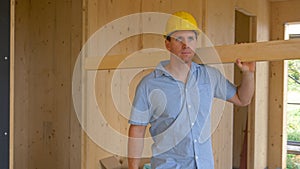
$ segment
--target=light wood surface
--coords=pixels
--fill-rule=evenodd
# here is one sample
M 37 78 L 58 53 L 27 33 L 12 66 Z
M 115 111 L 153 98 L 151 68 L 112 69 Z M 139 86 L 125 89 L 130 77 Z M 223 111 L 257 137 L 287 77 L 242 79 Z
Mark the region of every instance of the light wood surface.
M 212 47 L 200 48 L 195 51 L 199 57 L 195 57 L 194 60 L 197 63 L 211 64 L 220 63 L 231 63 L 235 62 L 238 58 L 245 62 L 248 61 L 274 61 L 283 60 L 296 59 L 300 58 L 300 40 L 280 40 L 276 41 L 272 41 L 252 43 L 220 46 Z M 146 49 L 135 52 L 131 54 L 110 55 L 103 57 L 104 56 L 92 57 L 88 56 L 85 60 L 85 68 L 88 70 L 102 70 L 115 69 L 138 68 L 155 67 L 161 60 L 165 60 L 169 59 L 169 52 L 164 50 Z

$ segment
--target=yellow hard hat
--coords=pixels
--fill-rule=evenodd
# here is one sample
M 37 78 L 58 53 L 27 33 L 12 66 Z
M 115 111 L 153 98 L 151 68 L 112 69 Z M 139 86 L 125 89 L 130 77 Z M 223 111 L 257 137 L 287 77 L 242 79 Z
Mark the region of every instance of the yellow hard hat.
M 165 30 L 165 36 L 168 36 L 172 34 L 173 32 L 183 30 L 193 30 L 197 32 L 198 33 L 200 33 L 200 31 L 197 25 L 198 25 L 196 20 L 195 19 L 190 13 L 183 11 L 178 11 L 180 12 L 176 12 L 171 15 L 167 22 Z

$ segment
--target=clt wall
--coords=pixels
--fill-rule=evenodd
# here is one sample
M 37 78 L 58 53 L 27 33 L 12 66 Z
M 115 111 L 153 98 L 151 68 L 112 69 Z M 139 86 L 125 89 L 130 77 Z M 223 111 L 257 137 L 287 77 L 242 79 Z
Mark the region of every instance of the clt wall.
M 72 74 L 76 59 L 83 43 L 87 41 L 99 28 L 112 21 L 126 15 L 141 12 L 163 12 L 170 13 L 180 10 L 184 10 L 191 13 L 197 18 L 200 28 L 206 33 L 214 45 L 234 44 L 234 13 L 236 7 L 244 9 L 257 17 L 257 41 L 268 40 L 268 1 L 248 1 L 241 1 L 227 0 L 221 2 L 217 0 L 191 0 L 187 1 L 175 0 L 165 1 L 155 0 L 151 1 L 145 0 L 138 1 L 128 0 L 124 1 L 82 0 L 65 1 L 51 0 L 46 1 L 34 0 L 16 0 L 15 5 L 15 29 L 14 94 L 14 168 L 41 168 L 46 169 L 55 168 L 59 169 L 72 168 L 99 168 L 99 160 L 112 154 L 99 146 L 88 136 L 82 131 L 74 110 L 72 100 Z M 136 84 L 149 70 L 132 69 L 119 71 L 109 70 L 98 71 L 95 81 L 96 86 L 97 102 L 109 124 L 118 132 L 127 135 L 128 126 L 127 121 L 118 111 L 111 96 L 114 91 L 121 107 L 127 108 L 130 103 L 126 97 L 133 97 Z M 213 136 L 213 148 L 216 168 L 232 168 L 233 128 L 233 122 L 232 105 L 227 104 L 220 122 Z M 138 35 L 121 41 L 109 50 L 108 54 L 117 54 L 130 53 L 146 47 L 156 47 L 163 48 L 162 36 Z M 233 81 L 233 64 L 224 65 L 226 76 Z M 264 98 L 266 93 L 256 90 L 256 98 Z M 264 72 L 255 85 L 261 85 L 265 80 Z M 257 106 L 264 103 L 260 101 L 255 103 L 254 108 L 256 113 Z M 104 136 L 102 139 L 109 143 L 115 142 Z M 141 72 L 132 80 L 131 75 L 137 72 Z M 259 65 L 257 69 L 264 69 Z M 117 146 L 122 145 L 121 141 Z M 263 83 L 263 88 L 267 87 Z
M 14 130 L 14 158 L 13 164 L 15 169 L 54 169 L 79 168 L 81 159 L 81 129 L 73 109 L 71 90 L 71 81 L 74 63 L 81 47 L 82 35 L 82 17 L 81 0 L 75 0 L 70 1 L 50 0 L 44 1 L 36 0 L 15 0 L 15 17 L 13 21 L 15 26 L 14 67 L 14 118 L 13 122 Z
M 172 13 L 176 11 L 183 10 L 190 12 L 196 17 L 200 27 L 208 36 L 213 43 L 217 45 L 228 44 L 233 44 L 234 35 L 234 5 L 233 1 L 228 0 L 221 3 L 217 1 L 195 0 L 191 0 L 188 2 L 179 0 L 171 1 L 161 1 L 157 0 L 153 1 L 111 1 L 89 0 L 85 2 L 85 19 L 84 28 L 85 40 L 87 40 L 93 33 L 106 24 L 120 17 L 139 12 L 159 12 Z M 114 129 L 122 134 L 127 135 L 128 129 L 127 119 L 122 116 L 116 109 L 114 105 L 114 101 L 111 97 L 112 93 L 116 90 L 120 91 L 119 96 L 120 100 L 119 104 L 125 106 L 130 104 L 122 92 L 128 92 L 132 100 L 136 85 L 143 75 L 143 71 L 139 69 L 122 70 L 121 71 L 105 70 L 98 71 L 96 81 L 98 94 L 97 95 L 99 105 L 108 122 Z M 216 168 L 230 168 L 232 165 L 232 113 L 232 105 L 228 104 L 225 108 L 224 113 L 216 131 L 213 136 L 213 143 Z M 110 50 L 108 54 L 121 54 L 134 52 L 143 48 L 152 47 L 164 48 L 162 36 L 156 36 L 144 35 L 142 36 L 135 36 L 127 39 L 120 42 Z M 99 165 L 99 160 L 112 154 L 103 149 L 88 137 L 84 137 L 83 150 L 83 168 L 97 168 Z M 226 74 L 232 81 L 232 65 L 225 65 Z M 130 75 L 136 72 L 141 72 L 136 78 L 137 82 L 128 82 Z M 119 89 L 112 91 L 110 86 L 119 86 Z M 123 109 L 123 111 L 128 111 L 131 109 Z M 112 81 L 113 78 L 118 80 Z M 222 33 L 219 28 L 222 28 Z M 129 91 L 126 87 L 129 86 Z
M 287 137 L 285 129 L 286 127 L 285 99 L 286 85 L 287 69 L 284 61 L 278 61 L 276 62 L 270 62 L 270 89 L 269 87 L 270 94 L 270 100 L 269 129 L 269 151 L 268 162 L 270 168 L 286 168 L 286 143 Z M 280 40 L 284 39 L 284 24 L 291 22 L 300 22 L 300 1 L 296 0 L 288 0 L 286 1 L 275 1 L 271 3 L 271 27 L 272 25 L 271 34 L 271 40 Z
M 256 33 L 256 41 L 265 41 L 269 40 L 269 1 L 239 1 L 227 0 L 222 2 L 215 0 L 209 0 L 172 1 L 119 1 L 121 2 L 113 1 L 87 0 L 84 3 L 84 41 L 86 41 L 100 28 L 106 24 L 114 20 L 127 15 L 139 12 L 161 12 L 170 13 L 180 10 L 184 10 L 193 14 L 197 19 L 200 27 L 215 45 L 234 44 L 234 19 L 235 9 L 238 9 L 257 18 Z M 122 116 L 118 111 L 111 96 L 116 90 L 120 91 L 118 97 L 120 101 L 117 103 L 127 108 L 130 102 L 122 92 L 128 92 L 131 100 L 134 94 L 135 87 L 139 80 L 146 74 L 141 69 L 116 71 L 110 70 L 104 70 L 98 71 L 96 81 L 97 100 L 102 112 L 111 126 L 121 134 L 126 135 L 128 130 L 127 119 Z M 250 143 L 249 150 L 252 154 L 250 159 L 252 167 L 264 168 L 268 165 L 266 163 L 267 151 L 267 116 L 268 106 L 267 102 L 268 98 L 268 63 L 258 63 L 257 67 L 259 74 L 256 78 L 256 86 L 261 86 L 255 93 L 255 100 L 249 109 L 251 112 L 251 127 L 248 132 L 252 139 Z M 213 135 L 213 149 L 216 168 L 232 168 L 233 159 L 233 108 L 231 104 L 227 104 L 220 122 Z M 144 35 L 129 38 L 120 42 L 109 51 L 107 55 L 130 53 L 148 47 L 156 47 L 163 48 L 162 37 Z M 96 144 L 91 138 L 85 135 L 83 143 L 83 161 L 82 168 L 95 168 L 99 166 L 99 159 L 113 155 L 108 151 L 104 150 L 101 146 Z M 233 64 L 223 65 L 227 77 L 233 81 Z M 129 75 L 140 71 L 134 82 L 128 83 Z M 130 109 L 122 109 L 126 112 Z M 120 142 L 118 146 L 124 144 Z M 255 156 L 255 152 L 260 152 Z M 240 158 L 236 157 L 236 162 Z M 115 90 L 112 91 L 112 85 Z M 243 145 L 234 145 L 238 147 Z M 115 86 L 119 87 L 117 90 Z M 127 90 L 126 86 L 129 86 Z

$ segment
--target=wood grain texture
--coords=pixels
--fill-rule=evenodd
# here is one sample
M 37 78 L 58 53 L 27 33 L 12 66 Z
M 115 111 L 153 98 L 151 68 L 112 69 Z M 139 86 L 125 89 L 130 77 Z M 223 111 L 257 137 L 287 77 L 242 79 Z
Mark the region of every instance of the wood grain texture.
M 300 40 L 279 40 L 277 41 L 273 41 L 252 43 L 220 46 L 212 47 L 200 48 L 196 50 L 196 54 L 200 57 L 195 57 L 193 61 L 200 64 L 233 63 L 239 58 L 244 62 L 253 61 L 276 61 L 283 60 L 296 59 L 300 58 Z M 162 50 L 150 51 L 152 50 L 143 50 L 130 54 L 110 55 L 102 57 L 87 57 L 85 60 L 85 68 L 88 70 L 97 70 L 117 69 L 138 68 L 155 67 L 161 60 L 165 60 L 169 59 L 169 52 Z M 105 58 L 105 62 L 101 62 L 102 59 Z

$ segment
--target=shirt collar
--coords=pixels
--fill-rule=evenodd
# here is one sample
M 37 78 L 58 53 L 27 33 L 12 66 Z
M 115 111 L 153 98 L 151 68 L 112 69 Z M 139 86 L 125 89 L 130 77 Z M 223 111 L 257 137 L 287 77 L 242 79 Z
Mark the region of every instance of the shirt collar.
M 160 77 L 164 75 L 167 76 L 171 76 L 167 70 L 165 68 L 166 65 L 169 64 L 170 61 L 168 60 L 164 60 L 166 61 L 161 61 L 156 67 L 155 72 L 154 70 L 155 74 L 155 78 Z M 193 73 L 200 67 L 200 65 L 193 62 L 192 61 L 191 68 L 190 72 Z
M 196 63 L 192 62 L 191 67 L 191 68 L 190 72 L 193 73 L 198 69 L 200 68 L 200 65 Z
M 167 76 L 171 76 L 168 71 L 164 68 L 167 64 L 169 64 L 170 61 L 168 60 L 164 60 L 166 61 L 161 61 L 156 67 L 155 71 L 155 75 L 156 79 L 158 77 L 164 76 L 163 75 Z

